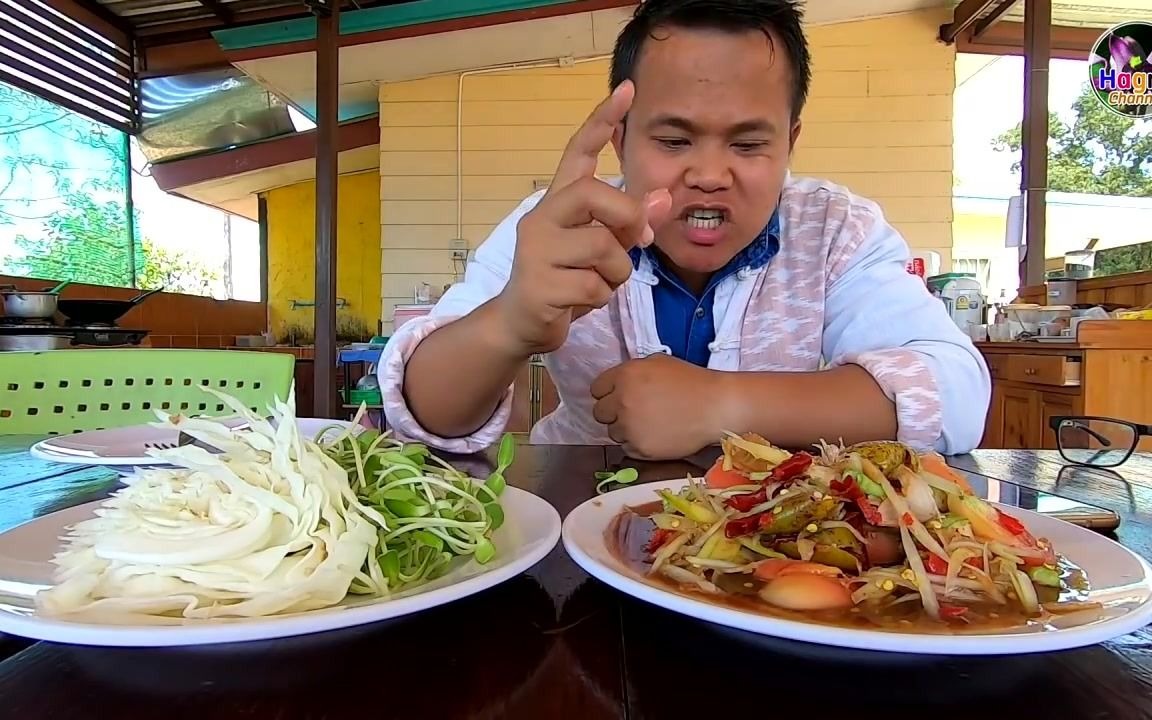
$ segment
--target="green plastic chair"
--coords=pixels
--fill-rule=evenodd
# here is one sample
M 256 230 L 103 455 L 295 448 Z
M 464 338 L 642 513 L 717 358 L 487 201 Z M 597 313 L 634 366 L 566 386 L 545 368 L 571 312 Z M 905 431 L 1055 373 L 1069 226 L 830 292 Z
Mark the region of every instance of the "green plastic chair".
M 215 396 L 200 389 L 204 385 L 237 398 L 254 411 L 264 414 L 274 399 L 288 400 L 293 386 L 295 357 L 287 353 L 239 351 L 129 348 L 0 353 L 0 435 L 57 435 L 156 422 L 155 410 L 210 416 L 233 413 Z

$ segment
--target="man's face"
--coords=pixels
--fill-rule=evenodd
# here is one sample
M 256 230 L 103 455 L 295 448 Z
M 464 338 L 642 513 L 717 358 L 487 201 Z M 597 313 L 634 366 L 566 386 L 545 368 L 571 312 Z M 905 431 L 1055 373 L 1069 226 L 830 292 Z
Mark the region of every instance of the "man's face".
M 655 33 L 659 39 L 647 38 L 634 72 L 636 94 L 624 129 L 618 129 L 613 142 L 623 170 L 628 193 L 638 196 L 655 189 L 667 189 L 673 198 L 670 220 L 655 229 L 655 245 L 677 268 L 685 281 L 696 284 L 719 269 L 756 238 L 775 210 L 800 124 L 791 122 L 791 68 L 779 40 L 772 45 L 763 32 L 732 33 L 672 28 Z

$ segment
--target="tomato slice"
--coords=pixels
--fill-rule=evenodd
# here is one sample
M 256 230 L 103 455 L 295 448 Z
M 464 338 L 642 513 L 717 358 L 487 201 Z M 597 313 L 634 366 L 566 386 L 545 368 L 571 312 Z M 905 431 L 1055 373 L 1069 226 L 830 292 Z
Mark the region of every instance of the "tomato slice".
M 704 477 L 707 487 L 714 489 L 723 489 L 739 485 L 745 485 L 754 484 L 751 479 L 747 476 L 734 469 L 726 470 L 723 467 L 723 458 L 719 458 L 714 465 L 709 468 Z

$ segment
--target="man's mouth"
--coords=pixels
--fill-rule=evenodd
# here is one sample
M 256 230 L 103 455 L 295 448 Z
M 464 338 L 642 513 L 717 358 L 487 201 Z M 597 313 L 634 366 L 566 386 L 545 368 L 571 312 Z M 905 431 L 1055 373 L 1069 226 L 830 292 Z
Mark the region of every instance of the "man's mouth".
M 689 227 L 694 228 L 708 230 L 713 230 L 718 229 L 725 220 L 725 211 L 718 209 L 704 209 L 697 208 L 688 211 L 685 216 L 685 220 Z

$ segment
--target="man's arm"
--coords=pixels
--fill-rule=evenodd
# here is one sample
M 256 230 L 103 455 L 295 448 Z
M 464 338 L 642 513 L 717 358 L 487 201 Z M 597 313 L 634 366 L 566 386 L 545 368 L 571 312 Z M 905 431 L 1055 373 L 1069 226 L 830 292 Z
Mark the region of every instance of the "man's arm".
M 494 229 L 469 262 L 463 281 L 452 286 L 427 316 L 407 321 L 389 340 L 377 369 L 383 400 L 385 418 L 397 437 L 427 444 L 443 451 L 466 454 L 483 450 L 499 439 L 511 414 L 512 386 L 518 371 L 528 359 L 512 357 L 489 329 L 496 321 L 496 299 L 508 282 L 515 250 L 517 223 L 541 199 L 542 191 L 526 199 Z
M 842 233 L 860 235 L 846 238 L 834 251 L 826 298 L 823 355 L 830 369 L 806 373 L 727 373 L 715 383 L 732 420 L 730 428 L 755 431 L 777 444 L 802 447 L 823 439 L 829 442 L 896 439 L 921 449 L 934 449 L 946 454 L 962 454 L 976 447 L 982 438 L 991 392 L 988 366 L 971 341 L 952 321 L 941 302 L 928 292 L 922 280 L 906 272 L 907 245 L 874 203 L 860 199 Z M 747 398 L 764 398 L 750 403 Z
M 716 372 L 716 383 L 724 429 L 739 432 L 755 432 L 778 446 L 798 448 L 808 447 L 820 441 L 852 443 L 864 441 L 896 439 L 898 426 L 895 404 L 867 370 L 855 365 L 846 365 L 826 370 L 809 372 Z M 752 403 L 749 398 L 763 398 Z
M 407 363 L 403 387 L 403 394 L 412 415 L 419 424 L 430 432 L 446 438 L 464 438 L 481 429 L 493 416 L 517 375 L 530 358 L 517 353 L 500 340 L 508 335 L 502 331 L 503 315 L 499 298 L 493 298 L 458 320 L 438 328 L 417 345 Z

